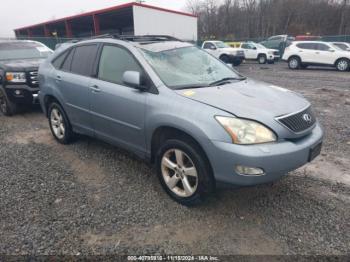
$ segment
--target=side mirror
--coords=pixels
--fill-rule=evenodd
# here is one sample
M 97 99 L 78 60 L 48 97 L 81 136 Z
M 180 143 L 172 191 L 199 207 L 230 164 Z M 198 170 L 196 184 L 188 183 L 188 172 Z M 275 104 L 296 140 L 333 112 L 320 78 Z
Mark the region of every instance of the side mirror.
M 133 88 L 143 91 L 147 90 L 146 84 L 145 86 L 144 83 L 142 75 L 139 72 L 135 71 L 125 71 L 122 78 L 123 83 Z
M 255 47 L 251 48 L 254 50 L 257 50 L 257 48 Z

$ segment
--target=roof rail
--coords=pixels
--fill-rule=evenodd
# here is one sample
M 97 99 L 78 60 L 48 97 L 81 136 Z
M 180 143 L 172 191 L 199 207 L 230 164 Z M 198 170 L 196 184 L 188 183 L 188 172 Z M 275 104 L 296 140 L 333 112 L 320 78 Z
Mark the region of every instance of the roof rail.
M 181 41 L 181 40 L 171 36 L 167 35 L 128 35 L 110 34 L 102 34 L 104 35 L 100 35 L 89 38 L 90 39 L 108 38 L 112 38 L 126 41 L 139 42 L 152 42 L 171 41 Z M 83 39 L 86 40 L 88 39 Z

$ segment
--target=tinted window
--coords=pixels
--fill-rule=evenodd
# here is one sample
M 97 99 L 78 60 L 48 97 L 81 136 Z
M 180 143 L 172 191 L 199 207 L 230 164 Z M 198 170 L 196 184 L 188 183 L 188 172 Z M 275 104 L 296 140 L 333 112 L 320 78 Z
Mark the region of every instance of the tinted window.
M 87 45 L 76 47 L 74 54 L 72 63 L 71 68 L 71 72 L 77 74 L 81 75 L 90 76 L 92 71 L 93 65 L 96 57 L 97 49 L 98 48 L 96 44 L 92 45 Z
M 203 48 L 206 49 L 210 49 L 214 47 L 215 46 L 211 43 L 205 43 Z
M 241 48 L 245 49 L 249 49 L 249 45 L 247 44 L 242 44 L 242 47 Z
M 74 54 L 74 49 L 72 49 L 69 53 L 64 62 L 61 68 L 63 70 L 69 72 L 71 68 L 72 59 Z
M 325 44 L 319 44 L 321 43 L 317 44 L 317 49 L 323 51 L 327 51 L 331 48 L 329 46 Z
M 347 50 L 348 47 L 344 44 L 338 43 L 334 43 L 334 45 L 342 49 L 343 50 Z
M 312 43 L 301 43 L 296 45 L 298 46 L 296 47 L 303 49 L 310 49 L 308 50 L 316 49 L 316 44 Z
M 61 66 L 67 54 L 67 51 L 65 52 L 57 57 L 57 59 L 56 57 L 52 63 L 53 66 L 57 69 L 59 69 Z
M 99 71 L 98 75 L 99 79 L 119 84 L 123 84 L 122 79 L 124 72 L 129 71 L 136 71 L 142 73 L 142 69 L 141 68 L 133 56 L 126 50 L 122 48 L 114 46 L 104 46 L 101 55 L 99 66 Z

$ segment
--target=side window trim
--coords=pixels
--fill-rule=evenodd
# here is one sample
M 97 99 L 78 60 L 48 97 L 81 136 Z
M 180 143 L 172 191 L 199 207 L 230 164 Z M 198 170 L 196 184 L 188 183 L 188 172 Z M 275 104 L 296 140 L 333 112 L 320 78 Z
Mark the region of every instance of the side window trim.
M 112 46 L 126 50 L 133 58 L 142 70 L 142 73 L 146 79 L 147 83 L 151 86 L 147 92 L 154 94 L 159 94 L 158 90 L 154 84 L 152 80 L 142 65 L 135 56 L 132 52 L 125 47 L 121 45 L 113 43 L 101 43 L 98 52 L 96 62 L 96 68 L 94 68 L 94 76 L 92 76 L 100 81 L 102 81 L 123 86 L 123 87 L 132 88 L 128 86 L 123 84 L 112 82 L 105 80 L 101 79 L 98 77 L 99 73 L 100 62 L 102 53 L 105 46 Z

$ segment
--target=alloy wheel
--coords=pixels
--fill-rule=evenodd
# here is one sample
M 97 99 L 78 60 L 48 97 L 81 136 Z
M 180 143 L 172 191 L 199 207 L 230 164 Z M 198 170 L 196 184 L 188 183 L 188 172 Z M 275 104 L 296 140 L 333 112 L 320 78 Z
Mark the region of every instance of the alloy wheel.
M 348 69 L 349 65 L 348 61 L 344 60 L 340 60 L 342 61 L 339 61 L 337 65 L 337 69 L 340 71 L 346 71 Z
M 50 119 L 50 123 L 53 131 L 57 138 L 59 139 L 63 139 L 65 135 L 65 126 L 62 114 L 61 113 L 57 108 L 53 108 L 51 111 Z
M 292 69 L 296 69 L 297 68 L 299 63 L 297 59 L 294 58 L 290 60 L 289 64 Z
M 177 149 L 169 149 L 163 156 L 161 162 L 161 170 L 164 181 L 167 187 L 175 194 L 180 197 L 189 197 L 193 195 L 196 191 L 198 186 L 198 177 L 197 170 L 192 160 L 186 153 L 181 150 Z

